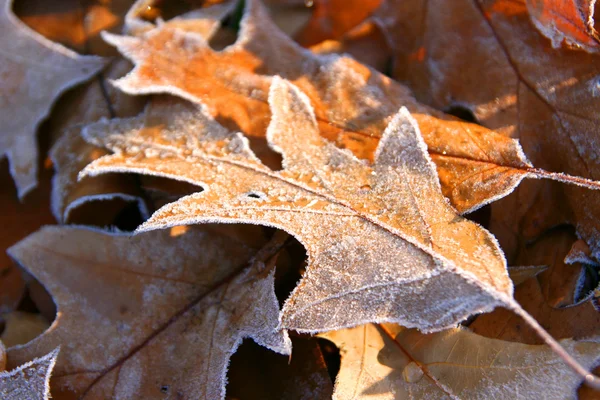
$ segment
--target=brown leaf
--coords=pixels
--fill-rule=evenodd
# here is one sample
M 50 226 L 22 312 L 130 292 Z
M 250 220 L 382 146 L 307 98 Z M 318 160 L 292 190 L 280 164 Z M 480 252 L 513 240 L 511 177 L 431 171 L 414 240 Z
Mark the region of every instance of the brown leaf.
M 380 4 L 383 0 L 315 0 L 313 7 L 314 9 L 312 17 L 301 32 L 296 35 L 297 41 L 304 46 L 311 46 L 328 39 L 337 39 L 357 25 L 370 15 Z
M 219 52 L 210 49 L 207 38 L 165 25 L 146 32 L 139 37 L 105 35 L 106 40 L 116 46 L 122 54 L 133 61 L 136 67 L 130 74 L 115 83 L 120 89 L 132 94 L 170 93 L 207 106 L 213 116 L 226 127 L 246 133 L 258 157 L 271 167 L 276 167 L 278 161 L 265 144 L 264 138 L 269 119 L 267 93 L 273 74 L 290 80 L 308 95 L 314 107 L 321 135 L 352 151 L 360 158 L 372 159 L 382 132 L 400 107 L 405 105 L 418 121 L 432 158 L 436 162 L 444 193 L 460 212 L 472 210 L 508 194 L 526 177 L 544 177 L 597 187 L 597 183 L 533 169 L 517 142 L 477 125 L 461 122 L 416 102 L 407 88 L 347 57 L 315 55 L 295 44 L 270 21 L 267 12 L 257 0 L 248 0 L 240 32 L 236 43 Z
M 114 50 L 103 42 L 99 35 L 101 31 L 120 32 L 122 27 L 125 14 L 129 9 L 133 0 L 112 0 L 92 1 L 70 0 L 20 0 L 14 6 L 15 13 L 28 26 L 48 39 L 54 41 L 81 53 L 105 56 L 114 56 Z
M 52 172 L 51 167 L 45 166 L 41 172 L 39 188 L 25 197 L 23 201 L 19 201 L 16 191 L 13 186 L 7 162 L 3 160 L 0 164 L 0 207 L 0 226 L 2 226 L 2 234 L 0 234 L 0 314 L 15 310 L 21 300 L 25 290 L 25 282 L 20 271 L 6 254 L 6 250 L 17 242 L 46 224 L 54 223 L 54 219 L 48 207 L 50 200 L 50 184 Z
M 600 49 L 600 38 L 594 27 L 594 11 L 596 0 L 527 0 L 527 5 L 532 21 L 542 34 L 552 41 L 552 47 L 559 48 L 563 41 L 568 45 L 578 48 L 582 48 L 590 52 L 598 52 Z
M 218 2 L 207 7 L 203 7 L 198 9 L 190 10 L 177 17 L 168 20 L 166 23 L 161 21 L 159 25 L 166 25 L 173 29 L 180 29 L 206 37 L 212 36 L 219 28 L 224 17 L 231 12 L 236 6 L 237 1 L 226 1 Z M 162 2 L 155 0 L 137 0 L 126 14 L 124 31 L 129 34 L 136 35 L 140 35 L 151 30 L 156 28 L 156 24 L 149 21 L 160 17 L 165 18 L 161 13 L 160 6 L 171 7 L 181 5 L 174 1 L 170 2 Z
M 334 399 L 449 399 L 496 399 L 539 398 L 560 400 L 577 398 L 576 390 L 582 380 L 559 361 L 556 355 L 546 346 L 534 346 L 489 339 L 474 334 L 463 329 L 454 329 L 432 334 L 425 334 L 390 324 L 378 325 L 369 324 L 350 329 L 326 333 L 321 336 L 333 341 L 340 349 L 342 356 L 340 372 L 336 380 Z M 572 340 L 565 340 L 561 343 L 588 368 L 600 360 L 600 344 L 591 342 L 576 342 Z
M 0 320 L 4 321 L 4 329 L 0 336 L 0 340 L 8 347 L 24 344 L 30 341 L 48 329 L 49 325 L 48 321 L 43 317 L 41 315 L 19 311 L 15 311 L 7 314 L 0 315 Z
M 8 372 L 2 372 L 0 367 L 0 395 L 3 400 L 50 400 L 50 387 L 49 383 L 51 374 L 59 352 L 59 348 L 56 349 L 44 356 L 37 358 L 18 367 Z
M 585 275 L 585 269 L 580 263 L 572 264 L 565 263 L 565 258 L 577 239 L 572 228 L 555 228 L 542 236 L 536 241 L 521 248 L 517 256 L 517 263 L 521 265 L 547 265 L 548 269 L 537 276 L 545 300 L 552 307 L 558 308 L 572 305 L 581 299 L 587 293 L 580 293 L 580 287 Z
M 50 151 L 50 156 L 54 164 L 55 174 L 53 179 L 51 205 L 53 213 L 58 222 L 83 223 L 102 226 L 111 225 L 116 214 L 131 202 L 136 202 L 144 220 L 148 215 L 148 211 L 137 186 L 130 177 L 124 176 L 112 175 L 78 181 L 77 174 L 90 162 L 106 154 L 104 150 L 86 143 L 80 136 L 82 125 L 112 116 L 125 117 L 138 114 L 144 107 L 145 99 L 127 95 L 102 81 L 97 79 L 61 100 L 59 109 L 53 115 L 49 122 L 53 135 L 61 135 Z M 108 80 L 123 76 L 129 68 L 129 63 L 124 60 L 119 60 L 111 64 L 104 75 Z
M 293 352 L 291 358 L 286 357 L 266 350 L 246 340 L 232 357 L 228 376 L 227 399 L 260 400 L 330 400 L 333 392 L 333 386 L 320 350 L 316 340 L 310 340 L 303 338 L 292 338 Z
M 272 172 L 254 155 L 242 134 L 229 132 L 215 122 L 202 108 L 175 101 L 154 102 L 144 115 L 135 118 L 115 120 L 89 125 L 83 135 L 95 144 L 105 146 L 116 154 L 98 159 L 84 170 L 86 176 L 109 172 L 129 172 L 168 177 L 202 186 L 205 190 L 159 209 L 139 230 L 146 230 L 186 224 L 213 222 L 239 222 L 261 224 L 283 229 L 296 236 L 309 252 L 309 266 L 303 279 L 283 307 L 282 327 L 311 332 L 339 328 L 372 321 L 391 320 L 430 331 L 449 327 L 473 313 L 511 302 L 512 287 L 501 252 L 491 235 L 479 226 L 458 216 L 441 194 L 437 177 L 415 122 L 404 108 L 393 118 L 380 143 L 372 166 L 322 139 L 308 98 L 290 83 L 278 78 L 273 81 L 269 99 L 273 116 L 267 135 L 270 146 L 282 154 L 284 170 Z
M 509 267 L 508 270 L 509 276 L 512 281 L 514 286 L 517 286 L 527 280 L 536 276 L 540 273 L 547 269 L 547 266 L 523 266 L 519 267 Z
M 6 368 L 6 350 L 1 340 L 0 343 L 0 372 L 4 371 Z
M 426 1 L 405 1 L 388 0 L 388 9 L 382 10 L 380 25 L 388 26 L 389 38 L 397 44 L 395 78 L 409 84 L 421 101 L 440 109 L 458 105 L 470 110 L 482 125 L 519 140 L 532 164 L 549 171 L 559 171 L 592 179 L 600 178 L 596 150 L 600 145 L 598 109 L 600 105 L 599 73 L 600 55 L 565 48 L 553 49 L 550 40 L 541 35 L 531 21 L 524 1 L 500 0 L 445 2 L 438 7 L 426 7 Z M 577 234 L 587 242 L 595 256 L 600 246 L 597 222 L 600 218 L 600 198 L 597 193 L 574 186 L 541 181 L 522 185 L 512 198 L 502 200 L 492 206 L 492 232 L 497 233 L 498 226 L 506 232 L 498 238 L 509 256 L 521 238 L 534 239 L 550 227 L 566 223 L 577 227 Z M 515 238 L 505 238 L 509 233 Z
M 563 308 L 554 308 L 547 303 L 543 295 L 541 286 L 537 278 L 531 278 L 515 288 L 515 298 L 522 306 L 528 312 L 555 338 L 571 338 L 582 339 L 588 337 L 600 335 L 600 315 L 589 301 L 574 306 Z M 490 313 L 479 315 L 473 323 L 469 324 L 469 329 L 480 335 L 503 340 L 532 344 L 538 344 L 542 342 L 536 333 L 519 317 L 507 310 L 499 308 Z
M 226 370 L 229 358 L 244 337 L 251 337 L 258 343 L 280 353 L 290 353 L 289 340 L 284 332 L 276 331 L 278 306 L 273 290 L 272 261 L 281 244 L 278 236 L 259 252 L 225 236 L 211 232 L 209 227 L 201 230 L 175 228 L 133 236 L 74 227 L 54 227 L 48 226 L 12 247 L 9 253 L 46 286 L 58 305 L 57 319 L 49 330 L 29 344 L 9 349 L 9 363 L 13 366 L 39 355 L 58 345 L 63 346 L 52 381 L 53 393 L 73 392 L 79 397 L 163 399 L 165 395 L 217 399 L 223 397 Z
M 48 114 L 53 103 L 60 94 L 70 87 L 90 78 L 104 66 L 104 61 L 98 57 L 88 56 L 81 56 L 57 44 L 49 41 L 28 28 L 14 16 L 11 10 L 12 0 L 1 0 L 0 5 L 0 37 L 3 38 L 0 45 L 0 74 L 2 78 L 2 109 L 0 113 L 0 123 L 2 130 L 0 137 L 0 157 L 8 157 L 12 174 L 21 198 L 29 191 L 37 185 L 37 156 L 36 131 L 39 124 Z

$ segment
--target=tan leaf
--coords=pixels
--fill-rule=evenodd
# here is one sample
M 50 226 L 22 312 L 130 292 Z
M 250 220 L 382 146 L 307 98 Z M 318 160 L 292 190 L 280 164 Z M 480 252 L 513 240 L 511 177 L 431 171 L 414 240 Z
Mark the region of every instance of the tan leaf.
M 8 372 L 2 372 L 0 368 L 0 397 L 4 400 L 50 400 L 50 387 L 49 383 L 51 374 L 53 369 L 59 352 L 59 348 L 56 349 L 44 356 L 32 360 Z
M 0 137 L 0 157 L 6 156 L 10 163 L 11 173 L 15 181 L 20 198 L 37 185 L 37 157 L 36 130 L 39 124 L 48 114 L 53 103 L 59 95 L 67 89 L 93 76 L 104 66 L 104 61 L 100 58 L 92 56 L 81 56 L 55 43 L 49 41 L 30 29 L 15 17 L 11 10 L 12 0 L 1 0 L 0 5 L 0 37 L 2 37 L 0 63 L 2 110 L 0 114 L 0 123 L 2 130 Z
M 204 191 L 184 198 L 157 211 L 140 229 L 145 230 L 185 224 L 213 222 L 245 222 L 279 227 L 296 236 L 309 252 L 309 266 L 303 279 L 285 304 L 281 323 L 283 327 L 312 332 L 356 325 L 364 322 L 390 320 L 427 330 L 437 330 L 452 326 L 471 314 L 511 303 L 512 287 L 501 252 L 487 231 L 457 215 L 442 196 L 434 167 L 428 157 L 416 124 L 406 109 L 402 109 L 389 125 L 377 151 L 375 164 L 369 165 L 321 138 L 308 98 L 291 84 L 278 78 L 274 80 L 269 98 L 273 119 L 268 131 L 269 145 L 282 154 L 284 170 L 274 173 L 258 160 L 241 134 L 228 132 L 200 108 L 181 102 L 154 102 L 144 115 L 129 119 L 117 119 L 88 126 L 83 135 L 97 145 L 104 145 L 116 154 L 101 158 L 83 170 L 88 176 L 108 172 L 130 172 L 169 177 L 202 186 Z
M 8 252 L 46 286 L 58 305 L 57 318 L 49 330 L 27 345 L 10 348 L 8 357 L 10 365 L 18 364 L 61 344 L 62 350 L 52 382 L 53 393 L 72 392 L 78 397 L 163 399 L 165 395 L 214 399 L 223 398 L 226 371 L 229 358 L 244 337 L 251 337 L 258 343 L 280 353 L 290 354 L 289 340 L 285 332 L 275 331 L 279 308 L 273 290 L 272 258 L 282 246 L 280 234 L 258 251 L 228 237 L 211 232 L 210 226 L 201 230 L 176 228 L 132 236 L 75 227 L 54 227 L 48 226 L 12 247 Z
M 207 38 L 166 25 L 147 31 L 139 37 L 103 35 L 137 66 L 130 74 L 115 83 L 120 89 L 133 94 L 170 93 L 207 106 L 213 116 L 226 127 L 246 133 L 258 157 L 271 167 L 278 165 L 263 142 L 269 119 L 267 93 L 273 74 L 290 80 L 308 95 L 314 107 L 321 135 L 352 151 L 360 158 L 372 159 L 382 132 L 400 107 L 406 105 L 419 123 L 432 158 L 438 167 L 444 193 L 460 212 L 472 210 L 508 194 L 526 177 L 544 177 L 597 187 L 596 183 L 559 174 L 552 174 L 533 168 L 517 142 L 477 125 L 461 122 L 417 102 L 407 88 L 348 57 L 315 55 L 294 43 L 269 20 L 268 13 L 258 0 L 248 0 L 237 42 L 221 51 L 211 49 Z
M 577 399 L 576 390 L 582 380 L 562 363 L 549 347 L 544 345 L 534 346 L 488 339 L 462 329 L 454 329 L 432 334 L 425 334 L 390 324 L 378 325 L 369 324 L 349 329 L 325 333 L 320 335 L 332 341 L 340 348 L 342 358 L 340 371 L 336 380 L 334 399 L 455 399 Z M 588 368 L 600 361 L 600 344 L 592 342 L 577 342 L 567 339 L 560 343 Z
M 595 22 L 594 15 L 596 0 L 527 0 L 527 5 L 532 21 L 542 34 L 552 41 L 552 47 L 559 48 L 563 41 L 568 45 L 578 48 L 582 48 L 590 52 L 596 52 L 600 50 L 600 37 L 594 27 Z

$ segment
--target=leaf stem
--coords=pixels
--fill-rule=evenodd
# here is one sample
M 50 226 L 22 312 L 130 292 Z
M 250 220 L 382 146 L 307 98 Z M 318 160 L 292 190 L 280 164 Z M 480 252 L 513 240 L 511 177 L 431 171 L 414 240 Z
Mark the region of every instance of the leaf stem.
M 541 179 L 548 179 L 564 183 L 572 184 L 594 190 L 600 190 L 600 182 L 589 179 L 584 178 L 577 176 L 568 175 L 563 173 L 549 172 L 542 169 L 534 168 L 528 170 L 529 174 L 533 175 L 533 177 Z
M 591 373 L 585 368 L 559 344 L 536 320 L 513 299 L 510 299 L 507 305 L 508 308 L 516 314 L 520 316 L 557 355 L 570 367 L 579 375 L 583 378 L 585 383 L 589 386 L 597 390 L 600 390 L 600 378 Z

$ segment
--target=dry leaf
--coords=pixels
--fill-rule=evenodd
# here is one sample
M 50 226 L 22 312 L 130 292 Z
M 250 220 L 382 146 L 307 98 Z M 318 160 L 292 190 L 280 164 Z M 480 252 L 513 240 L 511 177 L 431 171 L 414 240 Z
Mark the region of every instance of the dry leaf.
M 559 48 L 563 41 L 568 45 L 578 48 L 582 48 L 590 52 L 596 52 L 600 50 L 600 37 L 594 27 L 594 13 L 596 0 L 527 0 L 527 5 L 532 21 L 542 34 L 552 41 L 552 47 Z
M 2 372 L 0 367 L 0 397 L 4 400 L 50 400 L 50 387 L 49 383 L 51 374 L 59 352 L 59 348 L 56 349 L 44 356 L 37 358 L 22 365 L 8 372 Z
M 104 66 L 104 61 L 100 58 L 92 56 L 81 56 L 55 43 L 49 41 L 30 29 L 15 17 L 11 10 L 12 0 L 1 0 L 0 5 L 0 34 L 2 38 L 0 50 L 2 54 L 0 60 L 2 80 L 2 111 L 0 115 L 0 124 L 2 128 L 0 139 L 0 158 L 5 156 L 9 159 L 11 174 L 14 178 L 20 198 L 37 185 L 37 156 L 36 131 L 39 124 L 48 114 L 52 105 L 58 96 L 67 89 L 93 76 Z
M 370 15 L 380 4 L 383 0 L 315 0 L 313 7 L 313 15 L 304 28 L 298 34 L 296 38 L 299 43 L 304 46 L 311 46 L 328 39 L 337 39 L 357 25 Z
M 278 161 L 265 145 L 264 137 L 269 118 L 267 95 L 273 74 L 290 80 L 308 95 L 313 104 L 322 135 L 351 150 L 360 158 L 372 158 L 382 132 L 400 107 L 405 105 L 418 121 L 432 157 L 437 166 L 444 193 L 460 212 L 472 210 L 508 194 L 526 177 L 543 177 L 596 187 L 597 183 L 535 169 L 526 158 L 517 142 L 477 125 L 461 122 L 416 102 L 407 88 L 347 57 L 315 55 L 294 43 L 269 20 L 268 14 L 258 0 L 248 0 L 237 42 L 219 52 L 212 50 L 207 39 L 196 33 L 170 28 L 166 24 L 146 32 L 139 37 L 104 35 L 105 39 L 117 47 L 122 54 L 134 62 L 136 67 L 130 74 L 115 83 L 121 89 L 130 94 L 169 93 L 206 105 L 214 117 L 226 127 L 246 133 L 258 157 L 271 167 L 276 166 Z
M 340 348 L 342 358 L 340 372 L 336 380 L 334 399 L 391 399 L 552 399 L 561 400 L 577 398 L 576 391 L 581 379 L 562 363 L 549 347 L 527 345 L 484 338 L 463 329 L 453 329 L 428 335 L 392 324 L 376 325 L 371 324 L 348 329 L 320 335 L 332 341 Z M 588 368 L 600 361 L 600 344 L 592 342 L 578 342 L 563 339 L 562 344 Z
M 543 295 L 541 286 L 537 277 L 527 280 L 515 288 L 515 298 L 522 306 L 528 312 L 555 338 L 569 338 L 582 339 L 588 337 L 600 335 L 600 315 L 589 300 L 571 307 L 555 308 L 548 304 Z M 483 336 L 522 343 L 535 344 L 544 343 L 535 332 L 518 316 L 505 309 L 497 308 L 491 313 L 479 315 L 468 327 L 475 332 Z
M 158 14 L 159 10 L 154 3 L 159 3 L 155 0 L 137 0 L 126 14 L 124 31 L 128 34 L 135 35 L 141 35 L 157 27 L 166 25 L 174 29 L 180 29 L 207 37 L 212 36 L 219 28 L 223 19 L 236 8 L 237 1 L 231 1 L 231 0 L 190 11 L 172 19 L 165 23 L 161 18 L 157 20 L 157 24 L 148 21 L 150 14 Z
M 57 42 L 78 52 L 86 54 L 93 54 L 103 56 L 114 56 L 114 50 L 101 40 L 99 33 L 104 30 L 117 32 L 121 29 L 124 15 L 131 5 L 132 0 L 110 0 L 92 1 L 70 0 L 19 0 L 13 7 L 16 14 L 28 26 L 48 39 Z
M 536 276 L 540 273 L 547 269 L 547 266 L 522 266 L 518 267 L 509 267 L 508 270 L 509 276 L 515 287 L 522 283 L 531 278 Z
M 6 350 L 1 340 L 0 343 L 0 372 L 4 371 L 6 367 Z
M 524 1 L 502 0 L 445 2 L 438 7 L 426 7 L 427 1 L 387 0 L 388 7 L 380 13 L 380 24 L 388 28 L 389 40 L 396 43 L 395 77 L 410 86 L 421 101 L 440 109 L 458 106 L 471 110 L 478 121 L 485 126 L 519 140 L 532 164 L 549 171 L 559 171 L 592 179 L 600 178 L 596 149 L 600 146 L 598 109 L 600 105 L 599 56 L 581 51 L 552 48 L 551 41 L 540 34 L 531 21 Z M 515 195 L 492 205 L 492 223 L 490 227 L 508 254 L 512 253 L 519 239 L 534 239 L 550 227 L 566 223 L 577 227 L 578 236 L 586 241 L 596 257 L 600 244 L 597 222 L 600 218 L 600 202 L 597 194 L 578 187 L 542 181 L 523 184 Z
M 137 202 L 142 218 L 147 218 L 148 210 L 135 183 L 131 177 L 112 175 L 77 181 L 77 174 L 90 162 L 106 154 L 104 150 L 86 143 L 80 135 L 82 125 L 97 121 L 101 118 L 114 116 L 125 117 L 138 114 L 144 108 L 145 98 L 129 96 L 100 81 L 90 83 L 60 102 L 60 109 L 55 112 L 50 120 L 51 132 L 60 136 L 50 151 L 50 156 L 54 164 L 55 174 L 53 180 L 51 206 L 55 218 L 60 222 L 96 224 L 101 226 L 110 225 L 113 221 L 115 216 L 127 203 Z M 122 76 L 129 68 L 129 63 L 124 60 L 119 60 L 111 64 L 104 75 L 108 80 Z
M 292 338 L 293 352 L 290 358 L 266 350 L 246 340 L 232 357 L 228 376 L 227 399 L 260 400 L 330 400 L 333 392 L 333 386 L 320 350 L 316 340 L 311 340 L 303 338 Z
M 1 168 L 0 175 L 0 205 L 0 225 L 2 229 L 0 236 L 0 313 L 6 313 L 15 310 L 21 300 L 25 290 L 25 283 L 19 270 L 6 254 L 6 249 L 36 230 L 42 225 L 54 223 L 54 219 L 48 207 L 50 199 L 50 184 L 52 172 L 51 168 L 45 166 L 41 171 L 38 190 L 28 195 L 23 201 L 19 201 L 9 171 L 8 163 L 4 161 L 0 163 Z
M 535 241 L 521 248 L 516 258 L 516 262 L 520 265 L 547 265 L 548 269 L 537 276 L 545 300 L 552 307 L 559 308 L 572 305 L 580 301 L 588 293 L 582 293 L 582 287 L 585 280 L 585 269 L 582 264 L 578 263 L 567 264 L 564 259 L 577 239 L 572 228 L 556 228 L 547 232 Z
M 372 166 L 322 139 L 308 98 L 290 83 L 275 78 L 269 97 L 273 118 L 268 133 L 269 145 L 283 155 L 284 170 L 274 173 L 258 160 L 241 134 L 229 132 L 215 122 L 203 109 L 178 102 L 155 102 L 143 116 L 129 119 L 117 119 L 88 126 L 83 135 L 97 145 L 104 145 L 116 154 L 98 159 L 83 171 L 87 176 L 110 172 L 130 172 L 169 177 L 202 186 L 205 191 L 184 198 L 159 210 L 139 230 L 205 222 L 239 222 L 261 224 L 281 228 L 296 236 L 309 252 L 309 264 L 306 274 L 284 306 L 281 324 L 285 328 L 311 332 L 350 326 L 373 321 L 395 321 L 425 330 L 438 330 L 452 326 L 472 314 L 511 303 L 512 288 L 503 257 L 492 236 L 479 226 L 458 216 L 442 196 L 434 167 L 428 157 L 417 126 L 406 109 L 402 109 L 386 129 Z
M 75 396 L 95 398 L 127 398 L 162 399 L 166 395 L 218 399 L 224 396 L 225 375 L 229 358 L 244 337 L 252 337 L 257 343 L 284 354 L 291 352 L 286 332 L 275 331 L 279 308 L 273 290 L 273 273 L 268 269 L 281 245 L 279 236 L 259 252 L 225 236 L 211 232 L 209 228 L 196 230 L 183 227 L 133 236 L 74 227 L 48 227 L 44 228 L 11 248 L 9 253 L 46 286 L 58 305 L 57 318 L 49 330 L 28 344 L 11 348 L 8 354 L 10 365 L 19 364 L 61 344 L 62 350 L 52 381 L 53 393 L 74 392 Z
M 6 314 L 0 315 L 0 319 L 4 324 L 4 329 L 0 336 L 0 340 L 8 347 L 10 347 L 26 343 L 30 341 L 47 330 L 50 325 L 46 319 L 40 315 L 21 311 L 16 311 Z

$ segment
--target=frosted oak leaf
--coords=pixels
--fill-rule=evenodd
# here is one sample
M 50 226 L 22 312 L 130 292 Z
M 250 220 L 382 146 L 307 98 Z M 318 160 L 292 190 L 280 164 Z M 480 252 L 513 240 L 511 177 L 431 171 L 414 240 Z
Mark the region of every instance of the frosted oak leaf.
M 275 79 L 269 97 L 273 118 L 268 130 L 268 139 L 271 146 L 283 155 L 284 171 L 272 172 L 253 155 L 243 135 L 225 130 L 200 108 L 180 103 L 157 103 L 139 118 L 106 121 L 88 126 L 83 133 L 94 144 L 106 146 L 116 154 L 101 158 L 88 166 L 83 173 L 91 175 L 107 172 L 136 172 L 170 177 L 203 186 L 205 191 L 184 198 L 159 210 L 139 230 L 147 230 L 203 222 L 241 222 L 271 225 L 292 233 L 304 244 L 310 255 L 309 267 L 302 281 L 285 304 L 281 322 L 283 327 L 304 331 L 321 331 L 373 321 L 393 321 L 427 330 L 437 330 L 452 326 L 472 313 L 485 311 L 506 303 L 513 293 L 502 254 L 492 236 L 479 226 L 458 216 L 441 194 L 434 167 L 428 157 L 416 124 L 405 108 L 400 111 L 385 131 L 372 166 L 320 138 L 310 101 L 296 87 L 280 79 Z
M 28 362 L 9 371 L 0 371 L 0 397 L 4 400 L 50 400 L 50 377 L 56 361 L 59 351 L 58 347 L 56 349 L 45 355 Z
M 285 303 L 280 320 L 280 327 L 306 332 L 332 330 L 368 322 L 393 321 L 428 332 L 451 327 L 471 314 L 488 311 L 501 304 L 523 317 L 564 360 L 590 383 L 597 385 L 597 380 L 572 358 L 512 298 L 513 288 L 507 273 L 504 258 L 494 238 L 485 229 L 459 216 L 442 195 L 434 166 L 428 156 L 416 122 L 405 108 L 401 109 L 384 132 L 371 166 L 321 138 L 310 101 L 297 87 L 277 77 L 272 83 L 269 100 L 273 117 L 267 133 L 269 144 L 283 156 L 283 171 L 274 172 L 262 164 L 249 148 L 247 140 L 239 133 L 231 133 L 215 122 L 204 109 L 176 102 L 157 103 L 141 117 L 103 122 L 88 126 L 83 133 L 93 144 L 105 146 L 116 154 L 98 159 L 83 170 L 82 176 L 111 172 L 132 172 L 173 178 L 202 186 L 206 191 L 185 197 L 158 210 L 139 230 L 143 231 L 185 224 L 214 222 L 263 224 L 283 229 L 296 236 L 308 250 L 309 266 L 302 280 Z
M 342 355 L 340 372 L 337 377 L 334 395 L 334 400 L 364 399 L 381 400 L 408 399 L 540 399 L 555 400 L 576 399 L 581 379 L 568 368 L 547 345 L 529 345 L 486 338 L 462 329 L 455 329 L 429 334 L 391 324 L 369 324 L 349 329 L 325 333 L 320 336 L 333 341 L 340 349 Z M 560 343 L 584 365 L 589 368 L 600 362 L 600 344 L 592 341 L 579 342 L 566 338 Z
M 279 353 L 288 354 L 292 351 L 286 331 L 277 330 L 279 306 L 274 291 L 273 263 L 283 243 L 278 235 L 258 250 L 204 225 L 201 229 L 172 229 L 146 233 L 134 236 L 70 226 L 47 226 L 10 248 L 8 253 L 46 287 L 57 304 L 57 319 L 45 333 L 27 344 L 10 348 L 8 352 L 9 367 L 23 363 L 61 344 L 62 354 L 54 370 L 51 389 L 55 395 L 64 392 L 81 399 L 143 398 L 148 399 L 164 399 L 166 393 L 174 397 L 224 399 L 228 360 L 244 338 L 249 337 L 259 344 Z
M 22 197 L 37 184 L 37 157 L 36 130 L 39 124 L 48 114 L 52 105 L 61 93 L 73 86 L 92 77 L 105 65 L 101 58 L 93 56 L 82 56 L 46 39 L 30 29 L 18 19 L 11 11 L 12 0 L 0 0 L 0 77 L 0 99 L 1 103 L 0 120 L 0 158 L 7 157 L 10 164 L 10 170 L 17 187 L 19 196 Z
M 270 117 L 267 95 L 273 75 L 278 75 L 291 81 L 310 97 L 322 136 L 351 151 L 360 158 L 372 159 L 383 131 L 401 106 L 405 106 L 418 122 L 430 155 L 437 166 L 444 194 L 461 213 L 471 211 L 507 195 L 525 178 L 547 178 L 599 189 L 600 183 L 536 169 L 528 160 L 517 141 L 478 125 L 463 122 L 416 101 L 408 88 L 347 56 L 317 55 L 299 46 L 274 24 L 264 6 L 257 0 L 247 0 L 237 42 L 217 52 L 209 44 L 211 32 L 204 35 L 165 23 L 134 37 L 105 34 L 104 38 L 136 65 L 130 74 L 114 82 L 120 89 L 131 94 L 169 93 L 206 106 L 212 116 L 229 129 L 243 131 L 248 137 L 257 155 L 270 166 L 269 151 L 264 148 L 264 136 Z

